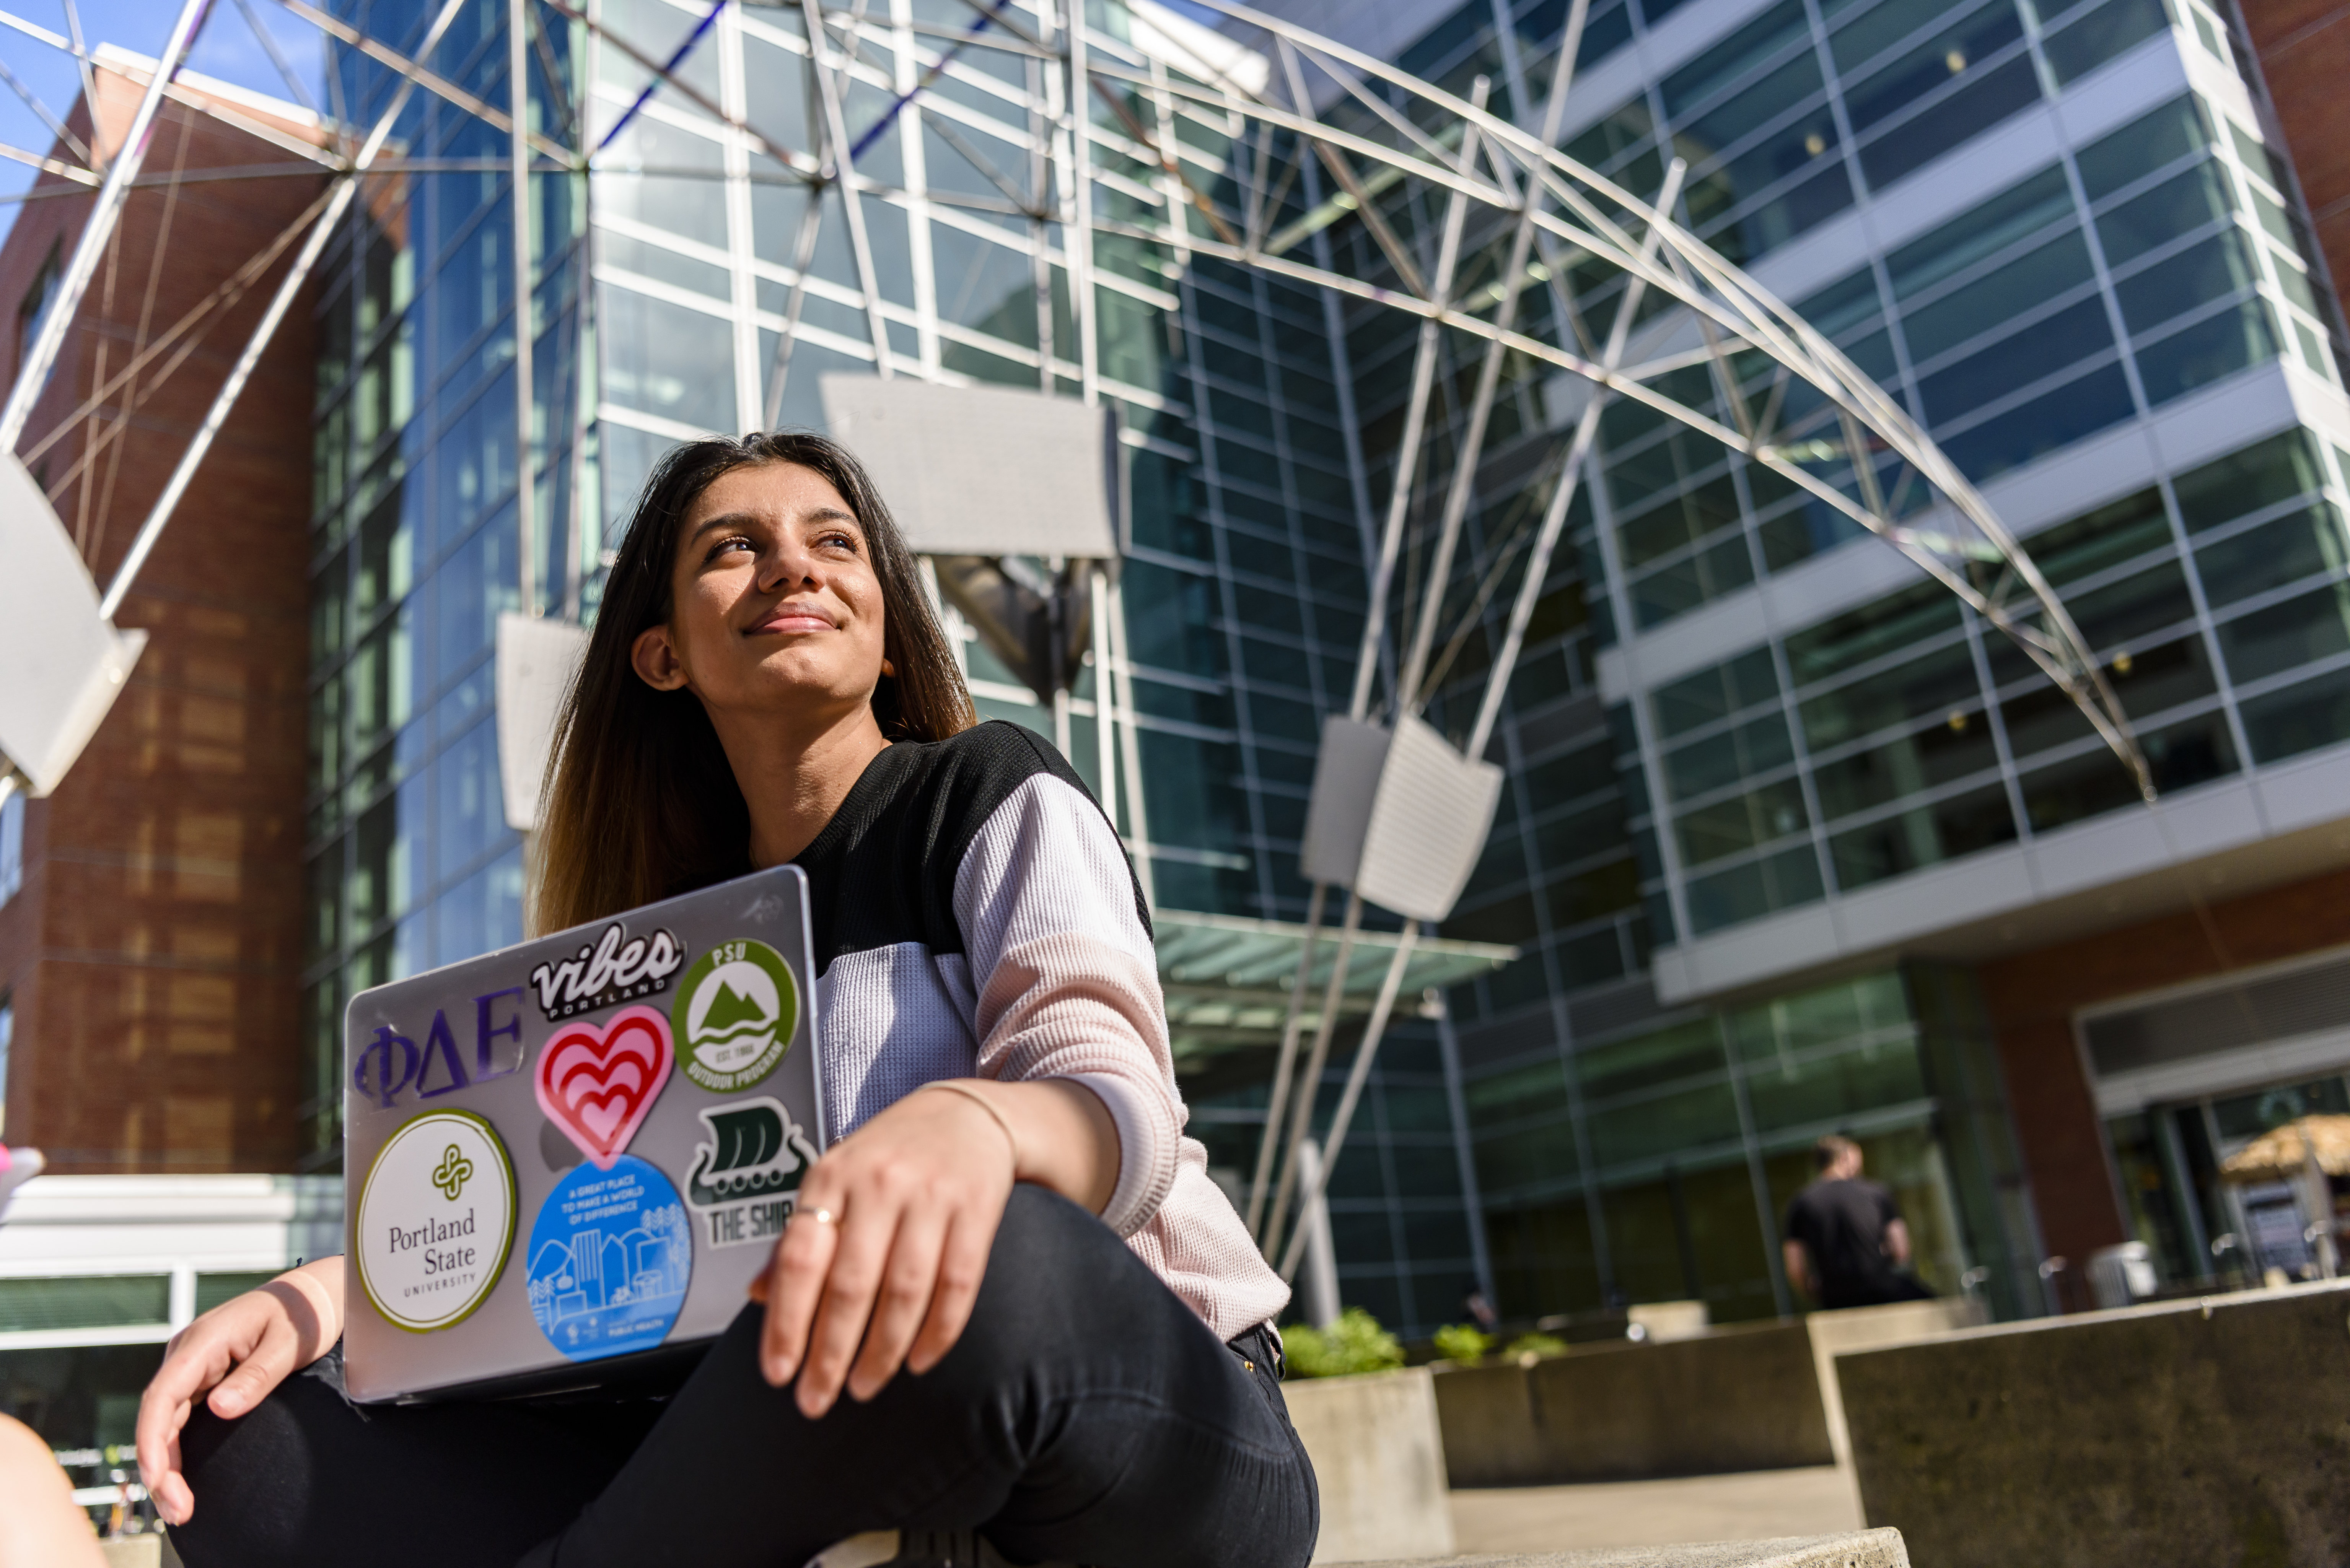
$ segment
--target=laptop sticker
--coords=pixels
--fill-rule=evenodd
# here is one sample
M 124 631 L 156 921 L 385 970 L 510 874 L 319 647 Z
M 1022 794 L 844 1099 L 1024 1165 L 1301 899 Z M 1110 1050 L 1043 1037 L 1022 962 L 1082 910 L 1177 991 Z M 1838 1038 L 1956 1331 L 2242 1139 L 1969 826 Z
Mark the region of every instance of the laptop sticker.
M 676 1190 L 659 1169 L 635 1156 L 621 1156 L 606 1170 L 588 1164 L 577 1167 L 556 1186 L 538 1211 L 529 1242 L 528 1300 L 537 1325 L 555 1348 L 572 1361 L 586 1361 L 651 1348 L 664 1341 L 680 1313 L 691 1277 L 693 1242 Z
M 697 1145 L 696 1158 L 686 1186 L 686 1201 L 694 1213 L 698 1240 L 713 1249 L 771 1241 L 780 1235 L 794 1208 L 794 1197 L 806 1171 L 819 1158 L 813 1145 L 779 1100 L 765 1096 L 699 1110 L 710 1140 Z
M 609 1170 L 627 1147 L 667 1082 L 674 1060 L 667 1016 L 653 1008 L 636 1006 L 623 1009 L 601 1024 L 581 1019 L 560 1027 L 543 1045 L 534 1077 L 538 1105 L 599 1170 Z
M 402 1090 L 412 1091 L 419 1099 L 428 1099 L 518 1072 L 522 1056 L 522 1022 L 517 1000 L 524 994 L 518 986 L 473 997 L 474 1045 L 470 1068 L 443 1010 L 436 1010 L 422 1047 L 388 1024 L 378 1026 L 374 1037 L 353 1053 L 353 1085 L 360 1096 L 387 1110 L 398 1106 Z M 514 1014 L 497 1021 L 501 1002 Z
M 550 1023 L 596 1011 L 620 1002 L 651 995 L 666 990 L 669 978 L 683 965 L 685 949 L 669 930 L 658 929 L 646 936 L 627 940 L 624 923 L 614 920 L 593 943 L 582 943 L 574 957 L 558 962 L 543 962 L 535 967 L 528 977 L 542 1013 Z
M 356 1210 L 352 1254 L 362 1292 L 382 1317 L 402 1329 L 420 1333 L 448 1327 L 470 1314 L 494 1289 L 507 1259 L 516 1227 L 515 1177 L 506 1150 L 489 1121 L 471 1112 L 435 1109 L 413 1117 L 391 1134 L 367 1171 Z
M 714 1093 L 733 1093 L 759 1083 L 784 1059 L 796 1027 L 798 1002 L 794 977 L 781 956 L 766 944 L 748 939 L 719 942 L 692 964 L 680 982 L 671 1014 L 681 1070 L 695 1084 Z

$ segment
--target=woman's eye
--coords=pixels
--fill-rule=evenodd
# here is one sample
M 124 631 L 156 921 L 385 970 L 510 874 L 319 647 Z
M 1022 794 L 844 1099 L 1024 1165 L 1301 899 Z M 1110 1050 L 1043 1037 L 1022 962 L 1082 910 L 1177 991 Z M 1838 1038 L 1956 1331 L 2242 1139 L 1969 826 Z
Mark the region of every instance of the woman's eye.
M 713 562 L 722 556 L 734 549 L 754 550 L 754 546 L 746 537 L 735 535 L 722 539 L 713 544 L 706 559 Z

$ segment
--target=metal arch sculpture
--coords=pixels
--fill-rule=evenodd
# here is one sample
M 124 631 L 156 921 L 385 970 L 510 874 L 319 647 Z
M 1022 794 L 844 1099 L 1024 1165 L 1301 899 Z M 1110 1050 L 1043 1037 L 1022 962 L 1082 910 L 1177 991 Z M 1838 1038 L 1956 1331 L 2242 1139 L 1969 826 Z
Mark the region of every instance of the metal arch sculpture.
M 434 27 L 414 57 L 302 0 L 278 0 L 285 11 L 509 138 L 507 160 L 545 172 L 589 171 L 649 100 L 666 91 L 813 188 L 839 184 L 878 369 L 888 375 L 890 358 L 861 200 L 910 194 L 858 171 L 857 156 L 975 50 L 1049 64 L 1043 97 L 1055 128 L 1033 190 L 1005 181 L 1006 206 L 1083 237 L 1068 248 L 1086 396 L 1097 396 L 1090 254 L 1096 235 L 1144 242 L 1327 288 L 1418 317 L 1423 329 L 1363 647 L 1381 639 L 1441 333 L 1483 342 L 1485 360 L 1393 708 L 1416 713 L 1501 361 L 1511 350 L 1589 386 L 1502 649 L 1513 657 L 1608 398 L 1638 404 L 1770 471 L 1906 556 L 2013 640 L 2071 699 L 2152 800 L 2152 774 L 2124 711 L 2060 600 L 1981 495 L 1892 398 L 1795 314 L 1671 217 L 1679 176 L 1648 198 L 1622 188 L 1555 147 L 1586 4 L 1573 5 L 1537 130 L 1354 49 L 1231 0 L 1198 0 L 1270 45 L 1269 80 L 1252 86 L 1226 62 L 1178 47 L 1152 51 L 1088 27 L 1072 32 L 1051 0 L 1024 12 L 1007 0 L 963 0 L 972 18 L 962 29 L 901 33 L 899 23 L 796 0 L 821 108 L 808 150 L 782 145 L 681 78 L 686 57 L 731 0 L 718 0 L 668 58 L 659 58 L 567 0 L 508 0 L 510 67 L 521 69 L 526 38 L 546 66 L 548 20 L 571 24 L 648 73 L 645 92 L 598 137 L 567 100 L 559 124 L 536 130 L 431 69 Z M 1298 207 L 1307 148 L 1340 188 L 1328 221 L 1362 223 L 1383 275 L 1357 275 L 1297 254 L 1318 224 L 1278 222 Z M 913 36 L 922 76 L 858 134 L 842 108 L 864 37 L 900 47 Z M 1443 193 L 1445 213 L 1432 268 L 1381 211 L 1380 195 L 1409 181 Z M 1461 298 L 1452 287 L 1471 214 L 1509 221 L 1509 254 L 1498 279 Z M 1159 175 L 1162 199 L 1113 217 L 1097 206 L 1097 147 Z M 299 148 L 310 169 L 334 167 L 345 186 L 412 166 L 381 152 L 381 125 L 328 153 Z M 1596 265 L 1626 280 L 1608 332 L 1595 338 L 1567 283 L 1568 268 Z M 1552 294 L 1557 342 L 1520 327 L 1516 304 L 1528 282 Z M 1497 716 L 1504 655 L 1468 735 L 1467 754 L 1479 754 Z M 1639 336 L 1648 357 L 1626 362 L 1641 295 L 1650 292 L 1674 306 Z M 1168 121 L 1221 119 L 1228 153 L 1207 154 Z M 0 25 L 92 62 L 80 45 L 0 12 Z M 1702 367 L 1712 396 L 1702 405 L 1667 389 L 1673 373 Z M 141 528 L 133 571 L 185 483 L 184 473 Z M 1353 711 L 1367 711 L 1374 660 L 1359 661 Z M 1079 101 L 1110 112 L 1075 136 Z M 9 404 L 20 421 L 35 389 L 18 387 Z M 1147 96 L 1154 129 L 1119 94 Z M 339 190 L 317 227 L 337 218 L 349 199 Z M 1902 471 L 1888 491 L 1877 470 L 1888 459 Z M 128 587 L 127 572 L 108 588 L 109 608 Z M 166 55 L 182 58 L 188 40 L 176 32 Z M 812 216 L 794 248 L 812 250 Z M 95 183 L 99 171 L 53 171 Z

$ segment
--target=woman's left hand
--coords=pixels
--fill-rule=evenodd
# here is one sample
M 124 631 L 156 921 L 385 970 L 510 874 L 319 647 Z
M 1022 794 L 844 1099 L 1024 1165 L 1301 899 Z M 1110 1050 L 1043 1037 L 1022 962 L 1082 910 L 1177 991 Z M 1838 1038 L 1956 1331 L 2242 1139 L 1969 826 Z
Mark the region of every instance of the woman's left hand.
M 813 1419 L 834 1406 L 844 1386 L 859 1402 L 872 1398 L 902 1366 L 918 1376 L 937 1364 L 957 1342 L 975 1303 L 998 1226 L 1015 1180 L 1035 1180 L 1099 1211 L 1117 1182 L 1118 1143 L 1115 1124 L 1095 1093 L 1073 1081 L 957 1080 L 955 1090 L 932 1089 L 908 1095 L 836 1145 L 815 1166 L 800 1188 L 793 1218 L 753 1294 L 768 1305 L 760 1354 L 762 1374 L 777 1387 L 797 1377 L 796 1403 Z

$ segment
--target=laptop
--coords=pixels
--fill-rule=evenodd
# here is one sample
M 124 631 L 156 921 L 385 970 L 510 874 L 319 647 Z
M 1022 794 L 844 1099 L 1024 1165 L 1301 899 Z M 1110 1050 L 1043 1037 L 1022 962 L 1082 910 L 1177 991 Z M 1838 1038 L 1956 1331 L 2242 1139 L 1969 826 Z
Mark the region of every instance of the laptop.
M 797 867 L 780 867 L 368 991 L 352 998 L 345 1018 L 346 1386 L 359 1402 L 541 1393 L 622 1383 L 718 1335 L 744 1306 L 748 1284 L 766 1267 L 805 1173 L 824 1147 L 806 882 Z

